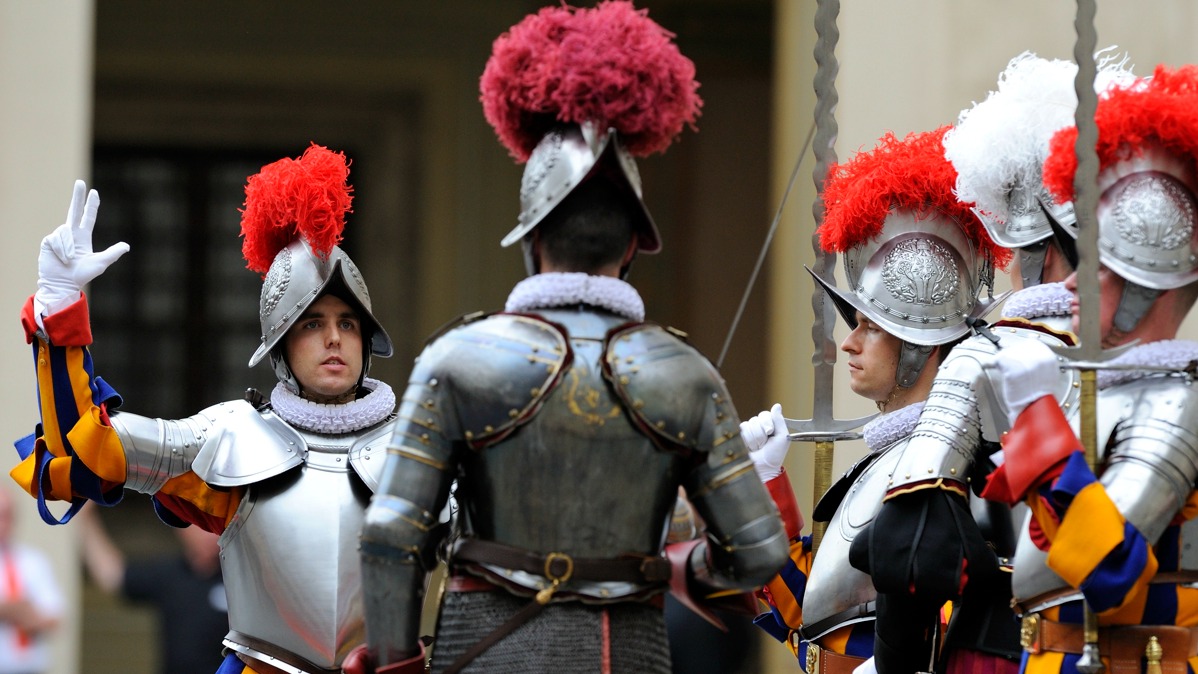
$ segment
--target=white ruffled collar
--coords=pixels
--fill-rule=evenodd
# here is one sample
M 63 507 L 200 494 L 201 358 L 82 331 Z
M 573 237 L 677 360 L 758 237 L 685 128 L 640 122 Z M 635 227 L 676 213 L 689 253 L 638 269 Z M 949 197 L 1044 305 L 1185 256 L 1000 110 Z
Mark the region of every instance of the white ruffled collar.
M 1198 360 L 1198 343 L 1185 340 L 1161 340 L 1133 347 L 1125 353 L 1110 361 L 1111 364 L 1124 365 L 1147 365 L 1175 370 L 1183 370 L 1191 361 Z M 1161 372 L 1152 370 L 1098 370 L 1097 382 L 1100 389 L 1112 386 Z
M 1004 318 L 1036 319 L 1040 318 L 1070 315 L 1073 294 L 1065 288 L 1064 283 L 1046 283 L 1027 287 L 1012 294 L 1004 304 L 1002 314 Z
M 887 447 L 903 437 L 909 436 L 917 424 L 925 402 L 920 401 L 891 412 L 882 414 L 866 424 L 863 430 L 864 441 L 871 452 Z
M 358 431 L 382 422 L 393 412 L 396 402 L 395 394 L 389 384 L 368 377 L 363 380 L 362 386 L 370 392 L 362 398 L 343 404 L 322 404 L 306 400 L 288 390 L 281 382 L 277 384 L 271 394 L 272 407 L 276 414 L 292 425 L 307 431 L 329 434 L 340 434 Z
M 645 313 L 643 300 L 633 286 L 618 278 L 574 272 L 554 272 L 533 275 L 523 280 L 513 288 L 505 305 L 505 312 L 523 312 L 581 304 L 595 306 L 636 321 L 643 321 Z

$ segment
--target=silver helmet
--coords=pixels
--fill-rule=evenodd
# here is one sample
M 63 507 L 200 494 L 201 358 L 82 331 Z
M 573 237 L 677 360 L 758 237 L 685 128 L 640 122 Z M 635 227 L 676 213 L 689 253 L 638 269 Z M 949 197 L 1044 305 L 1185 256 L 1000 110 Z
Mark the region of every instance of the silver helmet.
M 920 345 L 940 345 L 956 340 L 969 332 L 968 320 L 985 314 L 993 305 L 993 297 L 980 298 L 981 288 L 992 284 L 993 272 L 989 259 L 978 251 L 959 223 L 938 211 L 920 218 L 910 210 L 894 210 L 885 218 L 881 232 L 870 240 L 846 251 L 843 256 L 848 290 L 842 290 L 816 274 L 816 279 L 832 296 L 841 314 L 852 327 L 856 325 L 855 312 L 860 312 L 900 339 Z
M 954 191 L 960 200 L 977 204 L 975 212 L 997 245 L 1018 250 L 1024 286 L 1040 284 L 1048 239 L 1054 236 L 1072 263 L 1076 260 L 1072 244 L 1078 230 L 1071 202 L 1058 203 L 1043 185 L 1041 169 L 1054 133 L 1073 124 L 1077 100 L 1075 88 L 1077 65 L 1068 61 L 1044 59 L 1026 51 L 1012 59 L 998 78 L 997 87 L 985 100 L 960 112 L 957 123 L 944 137 L 945 154 L 958 173 Z M 1127 58 L 1107 48 L 1097 53 L 1098 71 L 1094 87 L 1101 95 L 1111 87 L 1134 81 Z
M 843 257 L 848 290 L 837 288 L 834 282 L 811 272 L 816 281 L 828 292 L 848 326 L 856 328 L 858 311 L 904 342 L 897 375 L 898 385 L 906 388 L 914 384 L 934 346 L 953 342 L 969 333 L 971 321 L 984 315 L 997 304 L 992 295 L 993 269 L 990 258 L 978 250 L 961 225 L 953 218 L 938 211 L 920 217 L 908 209 L 890 211 L 878 235 L 845 251 Z M 987 290 L 985 298 L 980 295 L 984 285 Z
M 1164 151 L 1156 146 L 1141 147 L 1139 152 L 1104 169 L 1097 180 L 1100 196 L 1097 213 L 1099 224 L 1099 254 L 1101 262 L 1124 279 L 1154 290 L 1165 290 L 1182 287 L 1198 279 L 1198 247 L 1195 240 L 1196 196 L 1198 192 L 1198 178 L 1195 174 L 1193 159 Z
M 1126 281 L 1114 318 L 1114 327 L 1125 334 L 1137 326 L 1162 291 L 1179 288 L 1198 280 L 1198 242 L 1194 239 L 1198 215 L 1198 181 L 1191 158 L 1164 151 L 1158 146 L 1149 144 L 1136 153 L 1109 166 L 1100 173 L 1098 180 L 1100 195 L 1097 211 L 1100 261 Z
M 346 296 L 337 294 L 349 303 L 357 305 L 364 334 L 370 337 L 369 345 L 364 345 L 363 376 L 369 366 L 369 356 L 390 357 L 393 353 L 393 344 L 383 327 L 373 315 L 369 293 L 361 273 L 348 255 L 339 246 L 333 246 L 327 258 L 316 255 L 304 239 L 299 238 L 277 253 L 264 279 L 260 299 L 261 342 L 248 364 L 254 366 L 269 354 L 277 376 L 285 384 L 297 389 L 294 378 L 277 348 L 284 336 L 310 305 L 325 294 L 343 289 Z
M 621 144 L 614 128 L 601 133 L 592 122 L 578 125 L 559 125 L 545 135 L 531 153 L 522 176 L 520 195 L 521 210 L 517 226 L 502 239 L 501 246 L 506 247 L 522 240 L 529 233 L 578 186 L 601 170 L 607 168 L 628 187 L 638 206 L 635 211 L 638 218 L 632 225 L 637 237 L 639 252 L 650 254 L 660 252 L 661 244 L 657 228 L 643 202 L 640 176 L 634 159 Z

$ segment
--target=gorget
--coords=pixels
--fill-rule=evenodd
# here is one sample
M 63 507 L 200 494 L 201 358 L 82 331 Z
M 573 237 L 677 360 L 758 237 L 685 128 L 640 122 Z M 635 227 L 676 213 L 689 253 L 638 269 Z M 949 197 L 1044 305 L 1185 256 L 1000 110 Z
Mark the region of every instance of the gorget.
M 1074 298 L 1072 293 L 1066 289 L 1062 282 L 1041 284 L 1025 288 L 1010 295 L 1003 305 L 1002 320 L 1019 320 L 1041 324 L 1059 333 L 1072 333 L 1072 313 L 1071 306 Z
M 810 571 L 803 602 L 804 626 L 803 637 L 812 640 L 845 625 L 873 619 L 873 612 L 865 610 L 865 606 L 876 599 L 876 591 L 869 576 L 848 564 L 849 549 L 857 534 L 876 517 L 888 488 L 889 477 L 918 420 L 925 403 L 919 402 L 881 416 L 868 423 L 863 430 L 871 455 L 862 461 L 870 462 L 862 471 L 850 470 L 841 480 L 852 480 L 831 518 Z
M 312 402 L 293 393 L 281 382 L 276 385 L 271 394 L 271 404 L 277 414 L 293 426 L 303 430 L 329 434 L 352 433 L 380 423 L 394 411 L 396 399 L 392 388 L 384 382 L 366 377 L 361 386 L 370 392 L 362 398 L 344 404 L 324 404 Z
M 505 304 L 505 312 L 520 313 L 552 308 L 573 306 L 582 304 L 597 307 L 638 322 L 643 321 L 645 313 L 643 300 L 633 286 L 618 278 L 592 275 L 576 272 L 554 272 L 538 274 L 524 279 L 513 288 Z

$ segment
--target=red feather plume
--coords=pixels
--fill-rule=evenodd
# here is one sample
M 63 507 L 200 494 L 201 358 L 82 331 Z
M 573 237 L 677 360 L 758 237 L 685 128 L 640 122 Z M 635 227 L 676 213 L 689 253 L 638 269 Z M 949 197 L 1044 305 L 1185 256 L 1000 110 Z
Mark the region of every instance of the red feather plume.
M 888 131 L 873 150 L 859 153 L 848 162 L 831 166 L 822 197 L 827 211 L 819 232 L 821 246 L 828 251 L 843 252 L 880 235 L 886 217 L 891 210 L 897 208 L 925 215 L 938 212 L 957 220 L 980 252 L 989 256 L 998 268 L 1005 268 L 1011 256 L 1010 251 L 995 244 L 970 208 L 971 204 L 958 201 L 953 191 L 957 176 L 956 170 L 944 156 L 943 137 L 951 127 L 947 125 L 930 132 L 913 133 L 900 140 Z
M 246 197 L 241 220 L 241 234 L 244 238 L 242 250 L 249 269 L 265 275 L 278 252 L 298 238 L 305 239 L 314 253 L 325 258 L 341 240 L 347 213 L 351 212 L 352 188 L 348 183 L 349 162 L 343 153 L 313 143 L 298 159 L 285 158 L 264 166 L 258 173 L 249 177 L 245 189 Z
M 616 128 L 626 149 L 636 157 L 664 151 L 688 124 L 693 129 L 703 103 L 697 93 L 694 63 L 681 54 L 671 39 L 675 36 L 647 17 L 647 10 L 636 10 L 628 0 L 608 0 L 593 8 L 547 7 L 521 21 L 497 39 L 480 81 L 481 99 L 485 116 L 513 157 L 522 164 L 545 134 L 555 124 L 594 121 L 603 129 Z
M 1101 170 L 1139 150 L 1147 142 L 1156 143 L 1165 150 L 1198 159 L 1198 65 L 1186 65 L 1174 70 L 1158 64 L 1152 77 L 1138 79 L 1130 85 L 1110 90 L 1099 101 L 1094 115 L 1098 130 L 1097 153 Z M 1050 152 L 1043 168 L 1043 183 L 1058 200 L 1071 201 L 1075 198 L 1073 183 L 1077 165 L 1075 150 L 1077 135 L 1076 126 L 1056 132 L 1050 143 Z

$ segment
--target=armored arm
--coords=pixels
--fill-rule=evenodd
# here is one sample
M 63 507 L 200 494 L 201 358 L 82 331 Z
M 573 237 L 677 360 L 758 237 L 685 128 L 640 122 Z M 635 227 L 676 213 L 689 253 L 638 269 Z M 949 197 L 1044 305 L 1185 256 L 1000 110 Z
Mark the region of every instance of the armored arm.
M 449 356 L 446 346 L 435 342 L 419 357 L 398 410 L 379 487 L 367 511 L 360 541 L 367 643 L 372 662 L 380 666 L 414 659 L 420 654 L 419 627 L 426 569 L 421 564 L 422 552 L 448 498 L 454 470 L 453 455 L 454 440 L 459 434 L 448 390 L 450 383 L 441 379 L 438 369 L 441 359 Z

